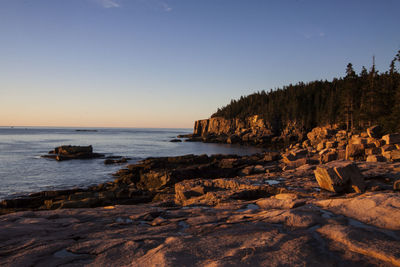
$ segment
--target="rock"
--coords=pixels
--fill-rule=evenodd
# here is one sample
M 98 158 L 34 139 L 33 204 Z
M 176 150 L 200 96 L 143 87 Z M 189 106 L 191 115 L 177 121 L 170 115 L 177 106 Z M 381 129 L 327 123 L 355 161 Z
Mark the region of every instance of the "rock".
M 398 191 L 400 191 L 400 179 L 398 180 L 396 180 L 393 184 L 393 190 Z
M 342 140 L 344 141 L 339 141 L 338 144 L 337 148 L 340 149 L 345 149 L 348 143 L 346 140 Z
M 360 195 L 354 198 L 345 198 L 321 200 L 316 202 L 317 205 L 332 212 L 350 217 L 364 223 L 385 229 L 400 230 L 400 194 L 392 192 L 390 193 L 372 192 Z
M 74 146 L 68 145 L 70 146 L 63 146 L 57 147 L 54 149 L 54 153 L 60 155 L 67 155 L 83 153 L 85 154 L 89 154 L 93 153 L 93 149 L 91 145 L 89 146 Z
M 180 139 L 171 139 L 170 142 L 182 142 L 182 140 Z
M 381 149 L 381 153 L 382 153 L 395 150 L 397 148 L 393 145 L 391 144 L 387 144 L 383 146 L 379 149 Z
M 400 161 L 400 149 L 396 150 L 393 150 L 391 153 L 391 160 L 395 162 L 396 162 Z
M 364 144 L 364 145 L 368 143 L 368 139 L 366 138 L 359 137 L 353 136 L 351 140 L 350 139 L 350 144 Z
M 304 205 L 305 203 L 304 199 L 301 200 L 297 199 L 292 199 L 288 198 L 286 199 L 276 198 L 270 197 L 272 198 L 267 198 L 259 200 L 256 203 L 260 208 L 268 210 L 271 209 L 291 209 Z
M 33 265 L 48 266 L 236 266 L 360 266 L 388 265 L 396 263 L 399 257 L 397 252 L 399 245 L 393 237 L 384 235 L 379 229 L 373 228 L 369 231 L 362 228 L 358 229 L 343 223 L 346 219 L 333 216 L 329 219 L 323 218 L 328 212 L 322 213 L 320 209 L 311 205 L 296 207 L 289 209 L 260 209 L 254 203 L 232 204 L 219 207 L 204 207 L 188 206 L 184 208 L 156 206 L 145 204 L 130 206 L 109 206 L 105 208 L 59 210 L 36 212 L 23 212 L 2 216 L 0 223 L 1 249 L 2 255 L 0 262 L 2 266 L 29 266 Z M 343 250 L 342 244 L 346 245 Z
M 387 151 L 382 153 L 382 154 L 387 160 L 396 162 L 399 161 L 400 161 L 400 150 L 393 150 L 391 151 Z
M 368 162 L 385 162 L 386 160 L 386 158 L 382 156 L 378 155 L 368 155 L 367 159 L 365 160 Z
M 346 149 L 338 149 L 337 152 L 337 159 L 340 160 L 345 160 L 346 158 Z
M 191 138 L 193 134 L 181 134 L 176 137 L 178 138 Z
M 317 166 L 316 170 L 314 171 L 315 177 L 320 187 L 329 191 L 334 192 L 351 192 L 351 187 L 355 191 L 359 193 L 365 191 L 365 186 L 364 179 L 356 165 L 350 162 L 346 161 L 337 161 L 321 166 Z
M 383 233 L 374 231 L 374 230 L 352 226 L 338 225 L 326 225 L 316 230 L 325 239 L 330 239 L 332 243 L 344 253 L 351 251 L 355 252 L 360 255 L 366 256 L 373 255 L 376 260 L 376 264 L 371 265 L 381 265 L 400 266 L 400 261 L 398 256 L 398 252 L 400 249 L 400 243 L 393 237 L 389 237 Z
M 91 145 L 89 146 L 75 146 L 67 145 L 69 146 L 64 146 L 56 147 L 53 151 L 49 151 L 49 155 L 43 155 L 42 157 L 55 159 L 58 161 L 76 159 L 89 159 L 103 157 L 105 156 L 103 154 L 93 153 L 93 149 Z
M 264 155 L 264 161 L 275 161 L 280 159 L 280 153 L 278 152 L 266 152 Z
M 374 142 L 375 146 L 379 148 L 380 147 L 384 146 L 386 143 L 384 140 L 380 139 L 381 140 L 377 140 Z
M 246 176 L 247 176 L 254 173 L 254 166 L 249 166 L 245 167 L 245 168 L 241 170 L 240 174 Z
M 282 161 L 287 164 L 291 164 L 291 163 L 295 162 L 300 159 L 305 159 L 308 153 L 308 150 L 306 149 L 294 149 L 296 150 L 292 150 L 283 154 L 282 155 Z
M 385 143 L 390 145 L 391 144 L 395 144 L 400 143 L 400 133 L 396 133 L 392 134 L 388 134 L 383 136 L 382 139 L 383 141 L 384 139 Z
M 94 207 L 98 204 L 99 200 L 96 198 L 87 198 L 80 200 L 62 201 L 61 204 L 60 208 L 87 208 Z
M 374 155 L 381 154 L 381 148 L 376 147 L 372 147 L 370 148 L 366 148 L 365 150 L 365 154 L 368 155 Z
M 299 198 L 300 197 L 296 194 L 292 193 L 279 193 L 281 194 L 276 194 L 274 197 L 274 198 L 282 200 L 288 200 L 286 199 L 294 200 Z
M 294 159 L 297 159 L 302 158 L 306 156 L 307 156 L 308 152 L 308 150 L 306 149 L 295 149 L 290 151 L 290 154 L 294 156 Z
M 268 197 L 281 191 L 280 189 L 263 183 L 262 179 L 256 183 L 252 182 L 245 178 L 222 178 L 220 179 L 215 179 L 211 180 L 205 179 L 199 179 L 185 180 L 175 184 L 175 201 L 177 204 L 185 206 L 190 205 L 215 205 L 219 203 L 232 201 L 232 199 L 251 200 Z
M 241 138 L 241 137 L 235 134 L 231 135 L 230 135 L 227 140 L 227 143 L 230 144 L 240 143 L 242 139 Z
M 364 158 L 365 150 L 365 146 L 362 144 L 348 144 L 346 148 L 346 158 L 347 160 L 352 159 L 362 159 Z
M 255 144 L 256 143 L 261 144 L 268 141 L 269 137 L 273 135 L 273 133 L 269 123 L 259 116 L 256 115 L 242 119 L 237 119 L 239 118 L 229 120 L 221 117 L 215 117 L 203 120 L 199 120 L 195 122 L 194 130 L 192 139 L 198 137 L 202 137 L 202 139 L 208 142 L 229 142 L 233 143 L 240 142 Z M 236 136 L 241 137 L 240 141 Z
M 326 148 L 336 148 L 338 144 L 338 142 L 336 141 L 329 141 L 327 142 L 326 143 Z
M 302 146 L 303 148 L 307 148 L 311 146 L 311 141 L 307 139 L 308 140 L 303 141 Z
M 111 158 L 107 158 L 104 162 L 105 165 L 115 164 L 119 164 L 126 163 L 128 162 L 129 158 L 122 157 L 120 158 L 115 159 Z
M 312 160 L 307 158 L 301 158 L 296 160 L 290 161 L 284 161 L 286 165 L 292 168 L 297 168 L 303 165 L 308 164 L 315 164 L 317 163 Z
M 324 153 L 321 157 L 321 162 L 324 163 L 330 162 L 338 159 L 338 155 L 336 151 L 330 151 L 326 153 Z
M 307 138 L 311 141 L 312 144 L 317 144 L 321 142 L 322 140 L 326 139 L 331 136 L 334 132 L 330 129 L 327 127 L 317 127 L 307 134 Z
M 316 149 L 318 150 L 316 151 L 320 151 L 324 149 L 325 147 L 325 142 L 323 141 L 318 144 Z

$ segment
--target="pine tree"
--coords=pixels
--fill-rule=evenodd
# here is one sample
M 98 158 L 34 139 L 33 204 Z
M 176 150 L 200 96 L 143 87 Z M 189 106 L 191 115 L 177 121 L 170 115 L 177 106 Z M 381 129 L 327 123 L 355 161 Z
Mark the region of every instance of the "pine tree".
M 354 128 L 354 104 L 355 84 L 356 74 L 351 63 L 348 63 L 347 67 L 346 68 L 346 73 L 343 96 L 342 103 L 343 103 L 345 120 L 344 120 L 346 124 L 346 131 L 348 131 Z

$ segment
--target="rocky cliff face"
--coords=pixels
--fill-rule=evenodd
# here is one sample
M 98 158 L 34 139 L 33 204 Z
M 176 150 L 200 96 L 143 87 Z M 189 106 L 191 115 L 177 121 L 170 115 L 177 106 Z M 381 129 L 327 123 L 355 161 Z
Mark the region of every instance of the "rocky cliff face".
M 259 144 L 268 144 L 272 141 L 277 142 L 285 140 L 301 140 L 304 135 L 303 131 L 300 126 L 295 122 L 289 122 L 278 135 L 274 133 L 273 128 L 269 122 L 257 115 L 256 115 L 243 119 L 239 119 L 237 118 L 229 120 L 221 117 L 217 117 L 201 120 L 195 122 L 192 140 L 194 141 L 215 142 L 229 143 L 231 144 L 236 143 Z

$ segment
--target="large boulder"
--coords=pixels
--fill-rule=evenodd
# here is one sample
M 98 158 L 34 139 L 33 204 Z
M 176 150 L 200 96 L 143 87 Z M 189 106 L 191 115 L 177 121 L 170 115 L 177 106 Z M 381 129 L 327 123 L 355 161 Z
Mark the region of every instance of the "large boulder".
M 365 186 L 364 179 L 358 168 L 354 163 L 347 161 L 336 161 L 320 166 L 318 166 L 314 172 L 317 181 L 320 187 L 328 191 L 341 193 L 342 192 L 349 192 L 354 191 L 358 193 L 365 191 Z

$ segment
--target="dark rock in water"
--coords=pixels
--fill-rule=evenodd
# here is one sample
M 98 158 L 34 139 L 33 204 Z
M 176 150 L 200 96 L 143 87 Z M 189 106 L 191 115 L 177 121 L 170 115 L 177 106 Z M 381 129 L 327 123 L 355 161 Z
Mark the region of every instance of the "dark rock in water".
M 127 163 L 130 158 L 121 157 L 117 157 L 113 156 L 115 157 L 107 157 L 107 159 L 105 159 L 104 163 L 105 165 L 118 164 Z
M 177 138 L 189 138 L 193 137 L 193 134 L 181 134 L 183 135 L 178 135 Z
M 53 150 L 51 152 L 50 150 L 48 155 L 43 155 L 42 157 L 48 158 L 55 159 L 58 161 L 74 159 L 89 159 L 103 157 L 105 156 L 102 154 L 97 153 L 93 153 L 93 149 L 91 145 L 89 146 L 73 146 L 69 145 L 67 146 L 63 146 L 57 147 Z
M 178 139 L 174 139 L 170 140 L 170 142 L 182 142 L 182 140 Z

